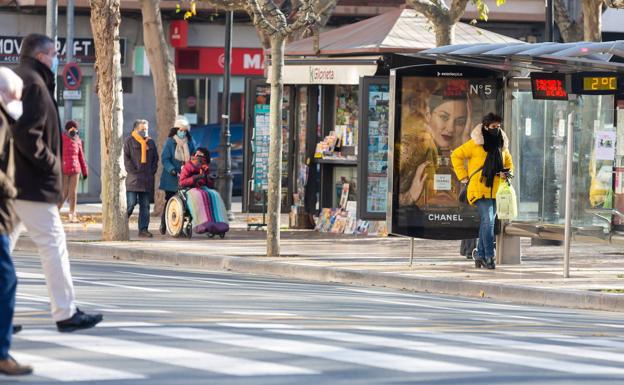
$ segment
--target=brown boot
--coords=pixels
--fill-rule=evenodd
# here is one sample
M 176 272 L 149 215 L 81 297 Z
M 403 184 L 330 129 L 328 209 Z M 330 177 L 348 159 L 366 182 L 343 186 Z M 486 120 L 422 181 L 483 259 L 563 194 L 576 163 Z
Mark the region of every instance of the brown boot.
M 10 355 L 6 360 L 0 360 L 0 374 L 4 374 L 10 376 L 27 375 L 33 373 L 33 368 L 28 365 L 21 365 L 14 360 Z

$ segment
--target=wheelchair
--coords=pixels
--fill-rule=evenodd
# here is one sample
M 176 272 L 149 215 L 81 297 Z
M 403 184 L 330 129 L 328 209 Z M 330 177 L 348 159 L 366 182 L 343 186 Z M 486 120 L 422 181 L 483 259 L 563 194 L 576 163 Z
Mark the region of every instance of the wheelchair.
M 187 193 L 191 188 L 182 188 L 177 191 L 175 195 L 168 200 L 165 207 L 165 220 L 167 233 L 175 238 L 191 238 L 193 234 L 192 216 L 187 204 Z M 225 232 L 207 232 L 205 233 L 208 237 L 212 238 L 218 235 L 221 239 L 225 239 Z
M 165 220 L 167 233 L 176 238 L 182 237 L 191 238 L 193 233 L 192 224 L 192 217 L 187 206 L 186 192 L 190 189 L 186 188 L 178 190 L 175 195 L 168 200 L 165 207 Z

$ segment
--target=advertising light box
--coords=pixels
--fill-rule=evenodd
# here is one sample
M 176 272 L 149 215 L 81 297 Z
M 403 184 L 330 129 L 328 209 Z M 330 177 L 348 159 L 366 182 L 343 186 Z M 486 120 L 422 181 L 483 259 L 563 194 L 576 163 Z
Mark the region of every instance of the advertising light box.
M 399 68 L 391 72 L 389 152 L 389 187 L 387 213 L 389 229 L 391 234 L 430 239 L 462 239 L 477 238 L 479 219 L 476 207 L 458 201 L 460 183 L 456 176 L 451 163 L 451 152 L 470 139 L 472 131 L 479 125 L 484 115 L 493 112 L 502 116 L 503 96 L 503 77 L 497 72 L 478 68 L 446 65 L 424 65 Z

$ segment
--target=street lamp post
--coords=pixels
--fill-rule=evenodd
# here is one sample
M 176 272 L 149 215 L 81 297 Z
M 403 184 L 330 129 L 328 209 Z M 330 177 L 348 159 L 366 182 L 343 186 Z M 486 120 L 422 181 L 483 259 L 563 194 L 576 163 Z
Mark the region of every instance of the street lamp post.
M 74 0 L 68 0 L 67 5 L 67 24 L 66 51 L 65 62 L 69 63 L 73 61 L 74 32 Z M 72 112 L 73 104 L 72 100 L 64 99 L 64 120 L 68 121 L 72 119 Z
M 221 131 L 220 142 L 220 152 L 218 172 L 219 190 L 224 202 L 229 218 L 233 219 L 231 206 L 232 194 L 232 184 L 233 178 L 231 170 L 231 143 L 230 120 L 230 90 L 231 68 L 232 38 L 233 11 L 226 12 L 225 39 L 224 62 L 224 75 L 222 99 Z

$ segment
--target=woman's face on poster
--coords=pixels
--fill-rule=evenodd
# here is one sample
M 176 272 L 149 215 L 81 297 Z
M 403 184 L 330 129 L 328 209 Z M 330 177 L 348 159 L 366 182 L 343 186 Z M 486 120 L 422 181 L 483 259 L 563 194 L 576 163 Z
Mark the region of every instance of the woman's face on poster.
M 444 102 L 428 113 L 427 117 L 434 140 L 438 148 L 451 148 L 461 136 L 462 133 L 466 126 L 468 114 L 466 100 L 450 100 Z

